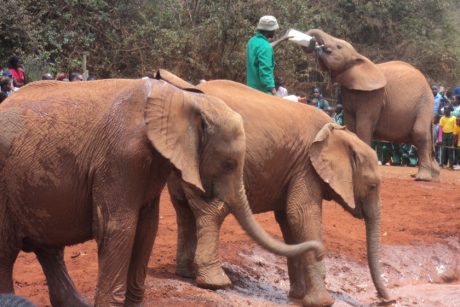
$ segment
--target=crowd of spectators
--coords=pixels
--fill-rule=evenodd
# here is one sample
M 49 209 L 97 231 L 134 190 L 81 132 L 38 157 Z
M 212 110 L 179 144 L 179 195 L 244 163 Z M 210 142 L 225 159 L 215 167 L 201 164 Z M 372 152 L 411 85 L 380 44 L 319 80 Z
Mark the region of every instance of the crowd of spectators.
M 440 166 L 444 168 L 460 170 L 460 86 L 448 91 L 442 86 L 437 86 L 433 85 L 432 88 L 434 98 L 433 123 L 433 135 L 435 151 L 435 157 Z M 289 95 L 288 91 L 285 87 L 281 78 L 275 77 L 275 87 L 277 95 L 291 101 L 309 104 L 322 110 L 332 117 L 335 122 L 344 126 L 344 120 L 343 107 L 338 96 L 336 106 L 332 107 L 328 101 L 324 98 L 319 87 L 313 88 L 309 97 L 301 97 L 294 95 Z M 417 150 L 415 146 L 408 144 L 396 144 L 380 141 L 373 141 L 371 146 L 376 150 L 380 165 L 395 165 L 416 166 L 418 162 Z
M 433 131 L 433 135 L 435 150 L 435 157 L 441 167 L 451 169 L 460 169 L 460 86 L 448 91 L 446 91 L 445 87 L 433 85 L 432 90 L 434 98 L 433 123 L 434 121 Z
M 13 93 L 17 91 L 29 81 L 29 79 L 24 68 L 23 62 L 21 58 L 17 56 L 13 56 L 9 59 L 6 67 L 0 67 L 0 103 L 4 100 L 9 96 L 15 94 Z M 82 74 L 78 72 L 74 72 L 69 75 L 63 72 L 58 73 L 55 78 L 50 72 L 42 74 L 41 80 L 54 80 L 66 82 L 83 81 L 84 79 Z
M 460 169 L 460 85 L 448 91 L 442 86 L 433 85 L 432 90 L 434 98 L 433 121 L 433 138 L 435 150 L 435 157 L 440 166 L 450 169 Z M 328 100 L 324 98 L 319 87 L 314 87 L 309 96 L 303 97 L 289 94 L 281 78 L 275 77 L 274 82 L 276 95 L 291 101 L 308 104 L 324 111 L 338 124 L 344 125 L 343 107 L 339 96 L 335 107 L 331 106 Z M 372 147 L 376 150 L 380 163 L 384 165 L 403 165 L 416 166 L 418 161 L 416 147 L 406 144 L 393 144 L 385 142 L 374 141 Z M 5 68 L 0 67 L 0 103 L 9 96 L 12 95 L 29 81 L 21 58 L 13 55 L 9 60 Z M 66 82 L 84 81 L 84 77 L 80 72 L 73 72 L 69 75 L 63 72 L 58 73 L 54 76 L 48 72 L 42 75 L 42 80 L 54 80 Z M 151 77 L 146 74 L 146 78 Z

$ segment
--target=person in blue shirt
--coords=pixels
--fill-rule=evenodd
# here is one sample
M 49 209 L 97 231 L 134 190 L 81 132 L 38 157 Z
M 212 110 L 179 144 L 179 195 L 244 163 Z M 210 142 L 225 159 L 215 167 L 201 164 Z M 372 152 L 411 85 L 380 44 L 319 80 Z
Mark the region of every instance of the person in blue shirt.
M 437 86 L 433 85 L 432 87 L 432 91 L 434 98 L 434 107 L 433 114 L 434 116 L 438 116 L 440 113 L 440 105 L 442 97 L 442 96 L 439 91 Z

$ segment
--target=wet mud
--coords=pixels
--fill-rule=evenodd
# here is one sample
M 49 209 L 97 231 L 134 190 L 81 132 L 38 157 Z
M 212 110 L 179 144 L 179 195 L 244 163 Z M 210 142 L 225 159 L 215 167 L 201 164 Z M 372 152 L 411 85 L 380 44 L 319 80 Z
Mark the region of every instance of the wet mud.
M 364 223 L 353 218 L 333 202 L 324 202 L 324 240 L 326 247 L 327 287 L 335 301 L 335 306 L 460 306 L 460 171 L 442 170 L 441 183 L 415 182 L 408 176 L 416 170 L 412 168 L 382 166 L 382 219 L 381 232 L 382 250 L 381 254 L 382 274 L 393 301 L 385 303 L 378 298 L 367 266 Z M 145 306 L 299 306 L 301 301 L 288 299 L 289 283 L 285 258 L 270 254 L 251 241 L 232 217 L 226 218 L 221 233 L 220 256 L 225 270 L 234 284 L 229 289 L 213 291 L 197 288 L 193 280 L 179 277 L 174 274 L 176 242 L 176 229 L 175 214 L 166 191 L 162 194 L 160 226 L 154 249 L 149 262 L 146 281 Z M 88 302 L 92 303 L 97 279 L 97 254 L 95 242 L 84 243 L 66 248 L 65 258 L 70 273 L 79 291 Z M 46 281 L 34 254 L 21 253 L 15 265 L 14 276 L 16 293 L 27 298 L 38 306 L 50 306 Z M 280 239 L 281 235 L 272 213 L 257 215 L 257 219 L 269 233 Z

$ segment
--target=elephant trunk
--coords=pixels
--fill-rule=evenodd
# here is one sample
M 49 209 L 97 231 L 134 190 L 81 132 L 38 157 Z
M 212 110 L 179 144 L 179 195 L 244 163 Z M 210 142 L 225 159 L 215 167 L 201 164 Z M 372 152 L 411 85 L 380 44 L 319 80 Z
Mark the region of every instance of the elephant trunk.
M 250 237 L 267 250 L 278 255 L 290 257 L 296 256 L 308 251 L 315 251 L 317 258 L 322 258 L 324 249 L 322 243 L 318 241 L 310 241 L 292 245 L 288 245 L 273 238 L 268 234 L 266 232 L 255 219 L 249 205 L 243 184 L 241 184 L 237 199 L 229 204 L 229 208 L 240 224 Z
M 380 273 L 379 256 L 380 245 L 379 241 L 380 221 L 380 205 L 377 201 L 375 206 L 370 206 L 372 214 L 366 214 L 365 221 L 366 229 L 367 251 L 368 262 L 373 282 L 376 289 L 380 297 L 381 297 L 389 301 L 390 297 L 385 287 Z

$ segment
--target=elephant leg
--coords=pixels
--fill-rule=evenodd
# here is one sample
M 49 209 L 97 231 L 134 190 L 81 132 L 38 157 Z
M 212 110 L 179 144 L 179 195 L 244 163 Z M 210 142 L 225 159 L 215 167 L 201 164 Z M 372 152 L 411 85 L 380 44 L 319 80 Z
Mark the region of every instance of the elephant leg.
M 144 296 L 145 289 L 144 285 L 146 274 L 146 270 L 154 242 L 157 232 L 159 220 L 159 196 L 147 206 L 141 209 L 138 222 L 131 260 L 129 267 L 128 278 L 128 282 L 125 306 L 141 306 Z
M 322 194 L 321 181 L 317 178 L 310 179 L 298 178 L 291 183 L 288 193 L 286 217 L 291 236 L 295 240 L 294 244 L 310 240 L 315 240 L 322 241 Z M 317 260 L 316 256 L 314 252 L 308 252 L 301 255 L 301 263 L 302 267 L 299 270 L 303 275 L 305 287 L 303 293 L 303 297 L 302 301 L 304 306 L 328 306 L 332 305 L 334 301 L 325 287 L 325 269 L 324 260 Z M 297 287 L 304 286 L 299 281 Z M 293 295 L 299 296 L 300 292 L 293 293 Z M 299 291 L 299 289 L 294 290 Z
M 71 307 L 75 306 L 89 306 L 78 293 L 68 273 L 64 260 L 64 247 L 60 248 L 39 248 L 34 251 L 41 265 L 47 280 L 49 291 L 51 306 L 67 306 Z
M 98 246 L 98 254 L 99 272 L 95 302 L 95 306 L 123 306 L 127 287 L 127 279 L 136 232 L 136 228 L 138 220 L 138 210 L 141 206 L 133 206 L 128 200 L 137 199 L 127 193 L 122 185 L 118 184 L 114 184 L 105 191 L 105 184 L 102 191 L 98 191 L 97 189 L 93 192 L 94 202 L 93 232 Z
M 219 238 L 219 231 L 224 219 L 229 213 L 227 206 L 221 202 L 206 202 L 196 199 L 190 201 L 191 206 L 196 219 L 197 235 L 197 244 L 194 262 L 196 270 L 196 280 L 197 286 L 210 289 L 219 289 L 227 287 L 231 285 L 231 281 L 222 269 L 218 256 Z
M 356 133 L 356 125 L 355 114 L 345 108 L 344 113 L 344 123 L 347 128 L 351 131 L 355 133 Z
M 375 128 L 375 125 L 378 119 L 379 118 L 367 118 L 365 114 L 361 114 L 361 116 L 360 117 L 358 113 L 358 117 L 356 119 L 355 127 L 356 131 L 355 132 L 356 134 L 359 138 L 370 146 Z
M 16 232 L 14 226 L 9 220 L 6 208 L 2 205 L 0 205 L 0 293 L 14 293 L 13 276 L 13 269 L 14 263 L 20 251 L 19 243 L 15 235 Z
M 302 272 L 302 260 L 301 255 L 297 257 L 287 257 L 288 272 L 290 283 L 290 289 L 289 296 L 294 298 L 301 299 L 305 295 L 305 291 L 306 287 Z M 280 227 L 284 239 L 286 243 L 290 244 L 294 244 L 297 242 L 291 233 L 289 229 L 286 213 L 285 211 L 275 211 L 275 218 Z
M 177 186 L 173 187 L 168 180 L 168 187 L 170 194 L 171 200 L 176 212 L 176 219 L 178 228 L 177 233 L 178 238 L 177 242 L 176 259 L 176 274 L 183 277 L 190 278 L 195 278 L 195 274 L 193 266 L 197 242 L 196 231 L 196 225 L 195 218 L 187 200 L 181 189 L 177 190 Z
M 411 136 L 412 141 L 413 145 L 417 147 L 417 151 L 419 159 L 418 166 L 418 172 L 415 178 L 416 180 L 425 181 L 439 181 L 440 170 L 438 164 L 435 159 L 433 155 L 433 145 L 432 132 L 431 121 L 423 119 L 417 119 L 414 125 L 414 129 Z

